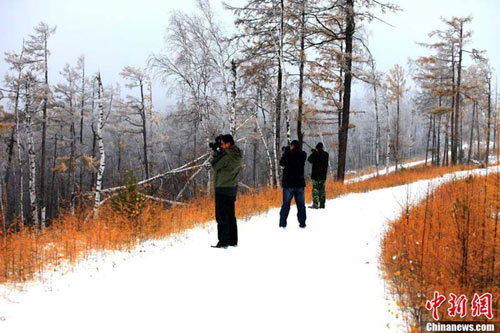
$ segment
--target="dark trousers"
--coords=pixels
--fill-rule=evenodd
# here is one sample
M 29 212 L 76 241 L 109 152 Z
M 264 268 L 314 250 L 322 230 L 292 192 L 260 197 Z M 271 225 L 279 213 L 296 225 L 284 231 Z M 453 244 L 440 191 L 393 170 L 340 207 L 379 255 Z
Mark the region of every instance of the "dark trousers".
M 300 226 L 305 226 L 306 216 L 305 200 L 304 187 L 297 188 L 283 188 L 283 201 L 282 206 L 280 212 L 280 227 L 286 227 L 287 223 L 287 218 L 289 213 L 291 201 L 294 196 L 295 201 L 298 211 L 297 216 Z
M 238 241 L 237 228 L 237 224 L 235 214 L 235 203 L 236 197 L 228 196 L 216 193 L 215 196 L 215 212 L 217 224 L 219 245 L 225 246 L 230 245 L 237 245 Z

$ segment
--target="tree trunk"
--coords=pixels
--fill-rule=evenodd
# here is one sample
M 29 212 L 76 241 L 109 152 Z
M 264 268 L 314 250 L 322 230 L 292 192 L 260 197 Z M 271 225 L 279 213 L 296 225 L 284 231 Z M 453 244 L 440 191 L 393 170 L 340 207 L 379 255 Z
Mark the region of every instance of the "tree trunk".
M 338 164 L 337 173 L 337 179 L 342 182 L 344 181 L 347 152 L 348 131 L 349 127 L 350 103 L 351 92 L 352 70 L 353 37 L 355 28 L 354 15 L 354 7 L 353 9 L 354 0 L 346 0 L 346 36 L 345 41 L 346 41 L 345 64 L 344 91 L 342 113 L 341 135 L 340 135 Z
M 8 149 L 8 154 L 6 170 L 4 180 L 4 182 L 7 186 L 10 177 L 10 173 L 14 152 L 15 132 L 15 126 L 12 126 L 11 135 L 9 140 Z
M 237 67 L 236 63 L 234 59 L 232 59 L 231 62 L 231 71 L 232 75 L 231 86 L 231 96 L 230 123 L 230 132 L 235 138 L 236 126 L 236 89 L 237 71 Z
M 48 37 L 46 34 L 44 37 L 44 82 L 45 86 L 44 87 L 45 91 L 43 97 L 42 111 L 43 113 L 42 127 L 41 150 L 40 185 L 40 199 L 41 211 L 45 211 L 46 200 L 45 195 L 45 180 L 46 158 L 46 136 L 48 121 L 47 109 L 48 99 L 47 95 L 49 91 L 48 74 L 48 52 L 47 41 Z M 42 221 L 42 226 L 46 225 L 45 224 L 45 220 L 41 215 Z
M 57 132 L 54 136 L 54 145 L 53 164 L 53 168 L 51 177 L 50 192 L 50 211 L 49 216 L 55 216 L 54 211 L 57 211 L 58 204 L 57 203 L 57 195 L 55 192 L 55 180 L 56 172 L 55 170 L 57 157 L 58 147 L 58 137 Z M 61 125 L 61 129 L 60 133 L 62 133 L 62 123 Z
M 29 169 L 29 182 L 30 204 L 31 215 L 33 223 L 37 228 L 43 229 L 43 225 L 39 225 L 38 206 L 38 199 L 36 193 L 36 156 L 35 152 L 33 130 L 32 119 L 31 100 L 31 79 L 27 78 L 25 85 L 26 97 L 25 107 L 26 121 L 26 125 L 28 145 Z
M 273 172 L 273 162 L 270 151 L 265 138 L 261 129 L 257 116 L 257 112 L 255 112 L 255 121 L 257 129 L 260 135 L 267 155 L 269 166 L 269 171 L 270 173 L 269 178 L 270 186 L 275 186 L 274 180 L 276 179 L 275 175 Z
M 450 120 L 450 116 L 448 113 L 445 127 L 445 133 L 443 153 L 443 165 L 448 166 L 449 164 L 449 128 Z
M 375 158 L 376 172 L 377 176 L 379 175 L 380 153 L 380 130 L 379 117 L 378 102 L 377 89 L 378 81 L 376 77 L 375 65 L 373 59 L 371 59 L 372 72 L 372 76 L 373 80 L 372 84 L 374 96 L 375 116 L 375 124 L 376 128 L 375 135 Z
M 425 161 L 425 166 L 427 166 L 428 159 L 428 155 L 430 142 L 430 136 L 432 124 L 432 117 L 433 116 L 429 115 L 429 126 L 427 136 L 426 150 Z
M 252 171 L 253 187 L 256 188 L 257 188 L 257 154 L 258 148 L 257 129 L 257 125 L 255 125 L 254 129 L 253 156 Z
M 451 109 L 452 107 L 450 128 L 451 132 L 451 146 L 450 144 L 451 152 L 451 159 L 452 165 L 455 165 L 457 160 L 457 153 L 456 149 L 457 147 L 456 128 L 455 124 L 456 112 L 456 90 L 457 90 L 455 80 L 455 61 L 454 48 L 454 44 L 452 44 L 452 50 L 451 54 L 452 62 L 452 90 L 455 94 L 455 95 L 451 100 Z
M 148 147 L 147 140 L 147 123 L 145 105 L 145 104 L 143 81 L 139 82 L 140 87 L 141 103 L 140 114 L 142 122 L 143 147 L 144 160 L 145 170 L 146 179 L 150 179 L 149 170 L 149 165 L 147 147 Z
M 436 141 L 436 119 L 435 115 L 433 115 L 431 116 L 432 120 L 432 165 L 435 166 L 436 164 Z
M 476 102 L 474 102 L 472 106 L 473 110 L 472 115 L 472 121 L 470 131 L 469 145 L 467 163 L 470 163 L 471 159 L 471 154 L 473 146 L 473 141 L 474 125 L 476 109 Z
M 81 94 L 80 115 L 80 133 L 79 138 L 80 150 L 80 154 L 83 158 L 84 152 L 83 140 L 84 134 L 83 135 L 84 118 L 85 96 L 85 67 L 83 62 L 82 67 L 82 81 Z M 79 188 L 80 194 L 83 190 L 83 168 L 80 169 L 79 180 Z
M 458 147 L 459 124 L 460 116 L 460 103 L 461 75 L 462 65 L 463 45 L 462 46 L 463 39 L 463 24 L 462 22 L 460 27 L 459 50 L 459 58 L 457 68 L 457 80 L 455 100 L 455 125 L 454 123 L 455 131 L 455 148 L 454 146 L 455 154 L 455 160 L 452 162 L 455 164 L 459 163 L 458 158 L 459 158 L 458 154 L 462 147 Z
M 479 122 L 479 113 L 480 109 L 479 108 L 479 104 L 476 104 L 476 121 L 475 121 L 477 137 L 477 160 L 480 161 L 481 159 L 481 148 L 480 146 L 481 136 Z
M 441 163 L 440 162 L 440 158 L 441 150 L 440 152 L 441 138 L 440 140 L 441 134 L 441 113 L 438 117 L 438 124 L 437 141 L 437 152 L 436 156 L 437 160 L 436 163 L 438 167 Z
M 390 119 L 389 106 L 386 102 L 385 106 L 387 115 L 386 128 L 386 147 L 385 162 L 386 176 L 390 175 L 389 174 L 390 153 Z
M 288 82 L 288 76 L 286 71 L 285 73 L 285 83 L 284 88 L 282 93 L 283 97 L 283 107 L 285 111 L 285 125 L 287 141 L 287 145 L 290 145 L 291 141 L 291 130 L 290 113 L 288 101 L 288 92 L 287 88 Z
M 487 121 L 487 125 L 486 144 L 486 148 L 484 164 L 487 166 L 489 161 L 490 142 L 491 128 L 491 79 L 492 78 L 488 77 L 488 102 Z
M 6 198 L 7 198 L 5 191 L 6 193 L 6 186 L 7 185 L 2 182 L 0 182 L 0 214 L 2 217 L 2 236 L 6 238 L 7 232 L 7 209 L 6 204 L 7 206 L 7 202 Z
M 98 143 L 100 156 L 99 168 L 98 170 L 96 183 L 95 196 L 94 200 L 95 204 L 94 212 L 94 216 L 97 216 L 98 212 L 98 206 L 101 201 L 101 194 L 103 175 L 105 168 L 105 153 L 103 139 L 102 131 L 104 122 L 104 109 L 102 100 L 104 95 L 100 72 L 97 77 L 98 89 L 98 113 L 97 136 L 96 138 Z
M 297 126 L 297 135 L 299 142 L 300 147 L 302 147 L 303 141 L 302 123 L 303 107 L 303 95 L 304 77 L 305 55 L 305 6 L 306 0 L 302 0 L 301 15 L 301 22 L 300 49 L 299 72 L 299 79 L 298 103 Z
M 16 118 L 16 133 L 17 155 L 17 160 L 19 171 L 19 207 L 20 205 L 19 215 L 21 224 L 21 228 L 23 228 L 25 223 L 24 222 L 24 209 L 23 205 L 24 201 L 24 194 L 23 167 L 22 148 L 20 130 L 20 125 L 19 102 L 19 96 L 20 88 L 18 83 L 16 89 L 16 93 L 14 109 Z M 20 74 L 18 81 L 20 83 Z
M 397 105 L 396 124 L 396 140 L 394 152 L 395 166 L 395 172 L 399 171 L 398 170 L 399 158 L 400 158 L 399 153 L 399 137 L 400 109 L 400 99 L 399 94 L 398 92 L 397 101 Z

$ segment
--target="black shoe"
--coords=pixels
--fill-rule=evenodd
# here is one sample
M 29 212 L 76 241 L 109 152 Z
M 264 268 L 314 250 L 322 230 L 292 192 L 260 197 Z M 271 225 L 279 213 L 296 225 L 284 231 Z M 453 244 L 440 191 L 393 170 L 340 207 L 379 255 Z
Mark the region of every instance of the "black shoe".
M 239 246 L 236 244 L 229 244 L 229 246 L 235 247 Z
M 325 206 L 320 206 L 319 209 L 325 209 Z
M 219 243 L 215 245 L 210 246 L 213 248 L 222 248 L 227 249 L 228 245 L 224 245 Z
M 310 209 L 318 209 L 318 206 L 312 205 L 307 207 Z
M 299 225 L 300 228 L 306 228 L 306 226 L 304 223 L 303 225 Z

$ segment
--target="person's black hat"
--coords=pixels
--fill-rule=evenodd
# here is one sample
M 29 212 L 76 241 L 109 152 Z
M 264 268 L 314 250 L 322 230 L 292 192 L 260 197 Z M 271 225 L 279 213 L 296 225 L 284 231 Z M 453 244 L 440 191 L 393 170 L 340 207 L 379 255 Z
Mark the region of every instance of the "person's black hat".
M 236 144 L 235 143 L 232 135 L 231 134 L 227 134 L 222 136 L 222 141 L 226 143 L 230 143 L 232 145 Z
M 292 147 L 292 145 L 298 148 L 300 148 L 300 145 L 298 140 L 293 140 L 293 142 L 292 140 L 290 144 Z
M 324 147 L 322 142 L 320 142 L 316 145 L 316 149 L 323 149 L 323 147 Z

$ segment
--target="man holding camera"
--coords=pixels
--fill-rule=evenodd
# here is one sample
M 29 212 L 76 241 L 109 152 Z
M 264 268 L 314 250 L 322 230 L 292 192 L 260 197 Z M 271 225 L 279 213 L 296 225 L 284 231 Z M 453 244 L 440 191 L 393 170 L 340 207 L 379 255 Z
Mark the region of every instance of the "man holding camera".
M 214 151 L 214 153 L 211 164 L 215 172 L 214 188 L 215 186 L 215 211 L 218 233 L 218 244 L 211 247 L 220 248 L 226 248 L 229 246 L 237 246 L 238 241 L 236 217 L 235 216 L 235 202 L 237 193 L 239 172 L 241 167 L 243 155 L 240 149 L 236 146 L 232 135 L 227 134 L 216 137 L 216 143 L 211 143 L 210 146 Z
M 304 167 L 306 159 L 306 153 L 302 151 L 298 140 L 293 140 L 290 145 L 290 147 L 283 147 L 283 154 L 280 161 L 280 165 L 284 167 L 282 180 L 283 194 L 283 201 L 280 213 L 280 221 L 279 226 L 285 228 L 287 224 L 287 218 L 289 213 L 291 200 L 294 196 L 298 211 L 297 217 L 301 228 L 305 228 L 306 214 L 304 187 L 305 189 Z
M 329 156 L 329 154 L 323 150 L 323 143 L 319 142 L 316 146 L 316 149 L 312 149 L 312 152 L 308 159 L 308 160 L 312 165 L 312 172 L 311 177 L 313 184 L 312 195 L 313 199 L 313 203 L 310 208 L 316 209 L 319 208 L 325 208 L 325 202 L 326 198 L 325 185 L 327 175 Z

